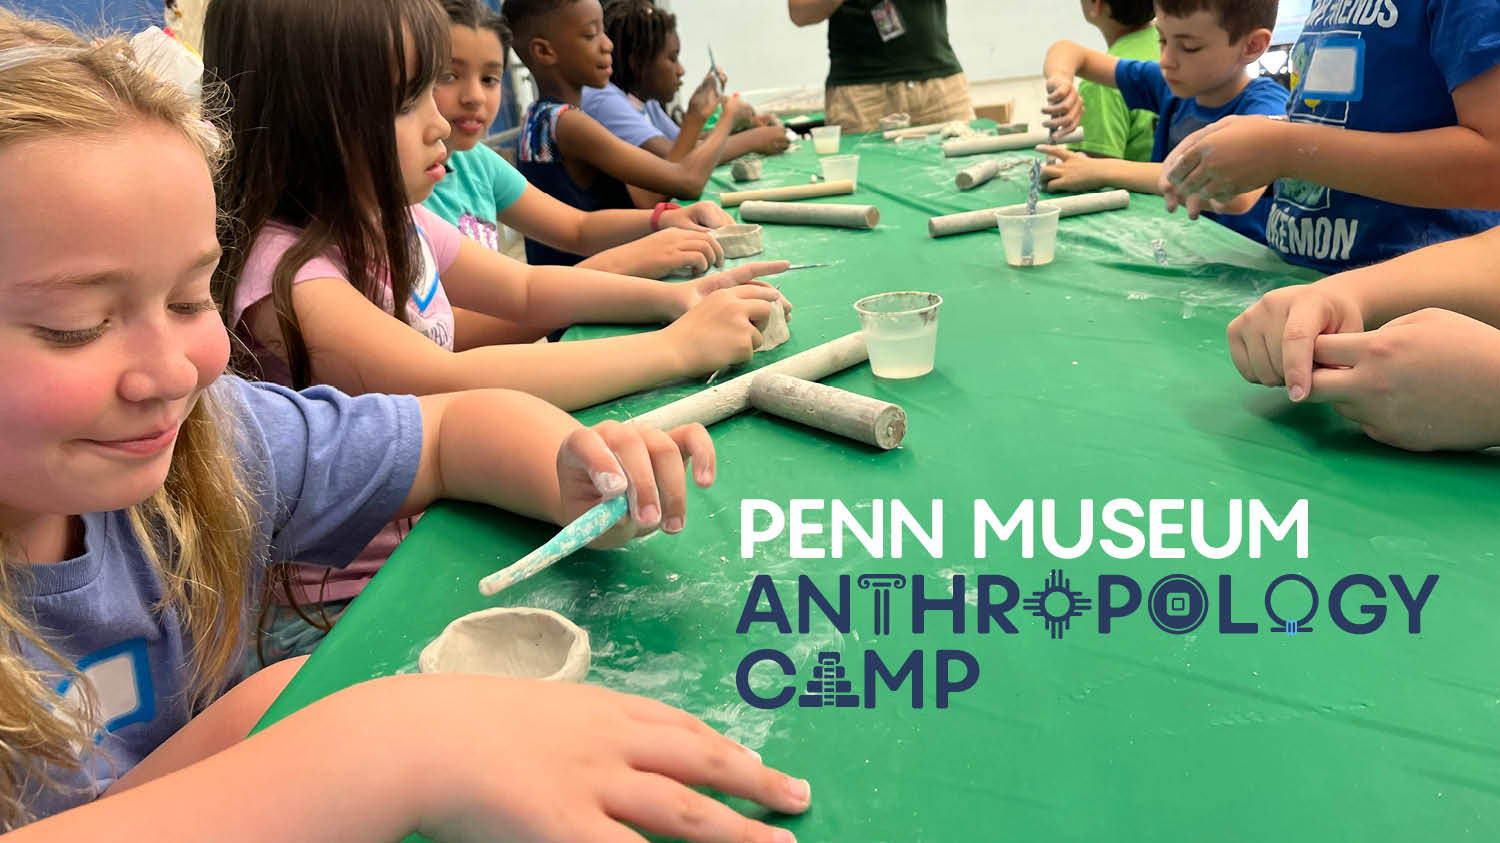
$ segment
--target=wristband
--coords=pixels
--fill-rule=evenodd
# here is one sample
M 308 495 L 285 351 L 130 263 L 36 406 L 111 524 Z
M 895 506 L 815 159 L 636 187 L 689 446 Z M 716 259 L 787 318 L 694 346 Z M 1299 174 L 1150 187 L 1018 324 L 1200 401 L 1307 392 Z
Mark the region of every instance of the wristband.
M 682 206 L 669 202 L 660 202 L 654 208 L 650 221 L 651 230 L 655 232 L 660 230 L 660 219 L 663 213 L 669 210 L 679 209 Z

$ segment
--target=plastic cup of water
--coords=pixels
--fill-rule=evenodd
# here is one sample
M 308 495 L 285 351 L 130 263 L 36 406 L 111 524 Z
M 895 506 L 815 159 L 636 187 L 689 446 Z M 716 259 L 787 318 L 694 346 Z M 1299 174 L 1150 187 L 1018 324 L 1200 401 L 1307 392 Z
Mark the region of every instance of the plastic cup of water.
M 905 291 L 877 294 L 860 299 L 854 305 L 862 324 L 872 372 L 878 377 L 893 379 L 918 377 L 931 371 L 934 366 L 938 321 L 938 311 L 943 297 L 930 292 Z
M 841 125 L 827 125 L 811 129 L 815 152 L 820 155 L 835 154 L 839 152 Z
M 819 159 L 825 181 L 833 181 L 848 180 L 854 182 L 857 189 L 857 182 L 859 163 L 859 155 L 853 154 L 846 154 L 842 155 L 832 155 Z
M 1027 214 L 1025 207 L 1006 208 L 996 212 L 997 227 L 1002 239 L 1006 262 L 1013 266 L 1035 266 L 1050 263 L 1054 257 L 1059 215 L 1059 208 L 1039 205 L 1035 214 Z

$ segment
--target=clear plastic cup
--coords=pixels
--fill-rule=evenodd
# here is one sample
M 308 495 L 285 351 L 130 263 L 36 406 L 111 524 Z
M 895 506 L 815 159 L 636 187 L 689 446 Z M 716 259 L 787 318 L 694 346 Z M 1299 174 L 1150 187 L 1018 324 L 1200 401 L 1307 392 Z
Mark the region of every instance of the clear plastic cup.
M 839 152 L 841 125 L 827 125 L 811 129 L 815 152 L 820 155 L 835 154 Z
M 941 296 L 929 292 L 906 291 L 877 294 L 860 299 L 854 305 L 862 324 L 872 373 L 879 377 L 893 379 L 918 377 L 931 371 L 934 365 L 939 306 L 943 303 Z
M 1050 263 L 1054 257 L 1059 215 L 1059 208 L 1040 205 L 1034 215 L 1028 214 L 1024 207 L 1002 209 L 996 212 L 997 227 L 1002 238 L 1006 261 L 1013 266 L 1035 266 Z
M 853 154 L 825 156 L 819 160 L 825 180 L 830 181 L 848 180 L 854 182 L 857 189 L 859 161 L 859 155 Z

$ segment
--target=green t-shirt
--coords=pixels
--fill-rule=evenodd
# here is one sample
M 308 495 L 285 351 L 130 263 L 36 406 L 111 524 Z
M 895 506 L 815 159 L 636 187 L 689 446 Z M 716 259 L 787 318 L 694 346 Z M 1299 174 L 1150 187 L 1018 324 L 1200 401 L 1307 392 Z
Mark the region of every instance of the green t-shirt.
M 467 151 L 453 152 L 447 160 L 451 170 L 437 185 L 423 206 L 458 228 L 466 236 L 495 251 L 500 251 L 498 215 L 518 200 L 528 186 L 526 179 L 498 153 L 481 143 Z
M 874 12 L 888 0 L 847 0 L 829 17 L 827 41 L 831 64 L 826 85 L 831 86 L 922 80 L 949 76 L 963 72 L 947 37 L 947 0 L 889 0 L 903 33 L 884 41 Z M 882 15 L 881 19 L 889 28 L 891 17 Z
M 1093 154 L 1144 162 L 1151 160 L 1157 116 L 1155 112 L 1143 109 L 1128 110 L 1118 89 L 1080 79 L 1077 86 L 1085 109 L 1081 124 L 1086 139 L 1072 148 Z M 1109 55 L 1122 59 L 1157 61 L 1159 57 L 1158 32 L 1153 26 L 1121 37 L 1108 50 Z

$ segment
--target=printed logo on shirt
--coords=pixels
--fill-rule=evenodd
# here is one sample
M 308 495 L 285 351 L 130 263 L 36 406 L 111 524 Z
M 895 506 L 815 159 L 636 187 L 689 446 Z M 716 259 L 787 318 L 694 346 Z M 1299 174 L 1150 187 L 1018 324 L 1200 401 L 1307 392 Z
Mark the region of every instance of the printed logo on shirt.
M 93 690 L 102 722 L 102 728 L 95 736 L 95 742 L 102 740 L 104 733 L 117 731 L 131 724 L 150 722 L 156 715 L 154 689 L 151 676 L 147 642 L 142 638 L 135 638 L 97 651 L 79 660 L 76 665 Z M 69 677 L 58 686 L 57 691 L 69 704 L 78 705 L 83 701 L 82 689 Z
M 884 0 L 871 9 L 871 14 L 883 42 L 888 42 L 902 36 L 906 32 L 902 18 L 891 0 Z
M 411 290 L 411 300 L 417 307 L 418 312 L 424 313 L 433 300 L 439 285 L 439 278 L 436 260 L 426 236 L 421 227 L 417 226 L 418 238 L 420 245 L 420 261 L 417 285 Z
M 465 212 L 460 216 L 457 226 L 463 235 L 493 251 L 500 251 L 500 240 L 497 225 L 479 218 L 470 213 Z
M 1399 19 L 1399 8 L 1394 0 L 1328 0 L 1317 0 L 1303 22 L 1306 28 L 1327 25 L 1352 25 L 1366 27 L 1374 25 L 1384 29 L 1395 28 Z

